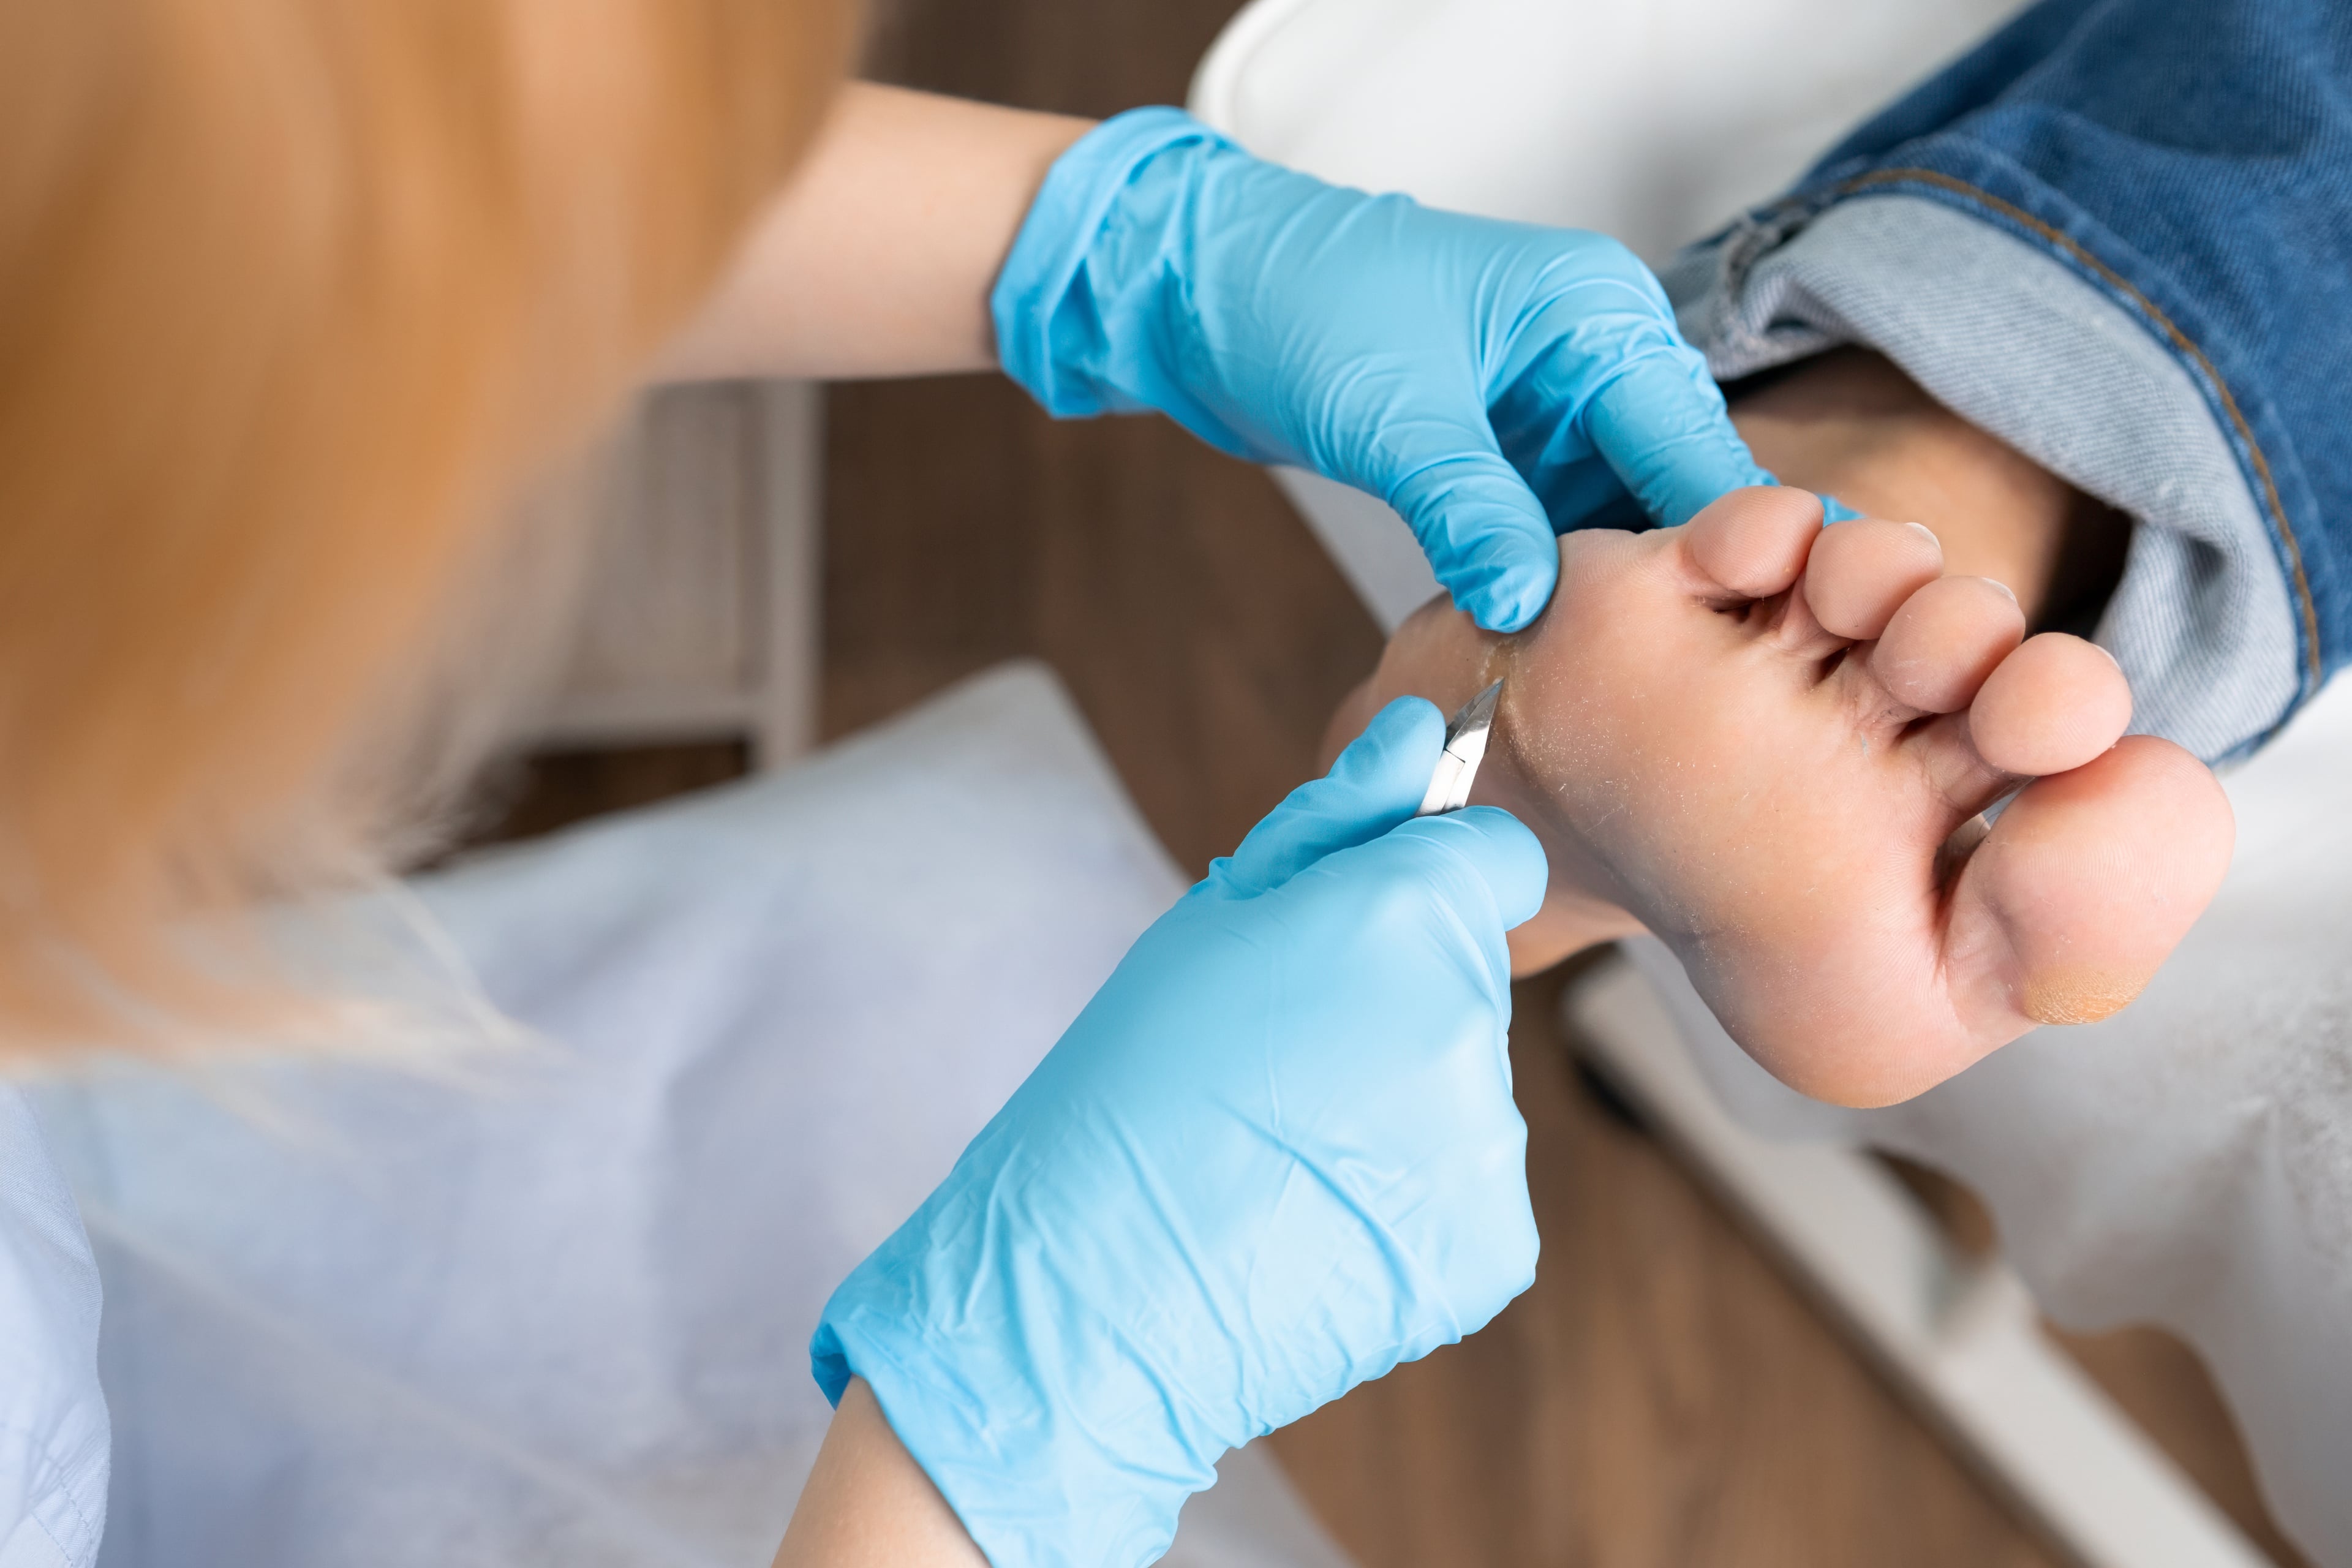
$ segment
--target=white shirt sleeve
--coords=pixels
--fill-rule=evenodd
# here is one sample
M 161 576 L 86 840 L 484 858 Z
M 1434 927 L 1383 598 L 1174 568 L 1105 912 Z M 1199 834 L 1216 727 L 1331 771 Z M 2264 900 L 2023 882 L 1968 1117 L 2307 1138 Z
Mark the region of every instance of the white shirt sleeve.
M 14 1089 L 0 1084 L 0 1568 L 88 1568 L 96 1561 L 104 1524 L 110 1471 L 110 1424 L 97 1366 L 101 1294 L 100 1278 L 79 1213 L 26 1102 Z

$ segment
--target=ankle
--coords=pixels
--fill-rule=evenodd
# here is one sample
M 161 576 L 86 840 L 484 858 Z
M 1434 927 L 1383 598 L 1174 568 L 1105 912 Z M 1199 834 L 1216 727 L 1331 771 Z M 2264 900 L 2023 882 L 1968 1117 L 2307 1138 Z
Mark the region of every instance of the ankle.
M 1759 462 L 1787 483 L 1832 495 L 1869 515 L 1920 521 L 1938 535 L 1949 574 L 1994 577 L 2015 592 L 2032 628 L 2087 629 L 2120 578 L 2129 521 L 1936 402 L 1890 362 L 1868 351 L 1841 348 L 1735 393 L 1731 417 Z

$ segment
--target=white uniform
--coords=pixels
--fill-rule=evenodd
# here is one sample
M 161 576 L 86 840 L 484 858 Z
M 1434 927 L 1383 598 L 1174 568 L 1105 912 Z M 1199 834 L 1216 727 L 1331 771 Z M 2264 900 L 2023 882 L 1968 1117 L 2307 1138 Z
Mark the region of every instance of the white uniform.
M 195 1079 L 150 1073 L 43 1089 L 34 1097 L 85 1216 L 108 1296 L 100 1365 L 117 1430 L 104 1568 L 457 1568 L 767 1563 L 830 1415 L 809 1373 L 805 1343 L 831 1287 L 920 1200 L 1180 885 L 1050 678 L 1032 668 L 986 677 L 797 770 L 600 823 L 423 880 L 417 890 L 500 1006 L 549 1038 L 451 1079 L 348 1062 L 249 1066 Z M 1191 1561 L 1234 1567 L 1335 1563 L 1273 1471 L 1247 1456 L 1186 1520 Z M 73 1253 L 78 1364 L 89 1410 L 90 1255 Z M 52 1179 L 49 1229 L 79 1236 Z
M 103 1526 L 109 1485 L 109 1423 L 97 1365 L 100 1310 L 100 1276 L 69 1191 L 28 1105 L 19 1094 L 0 1084 L 0 1568 L 86 1568 L 96 1559 Z

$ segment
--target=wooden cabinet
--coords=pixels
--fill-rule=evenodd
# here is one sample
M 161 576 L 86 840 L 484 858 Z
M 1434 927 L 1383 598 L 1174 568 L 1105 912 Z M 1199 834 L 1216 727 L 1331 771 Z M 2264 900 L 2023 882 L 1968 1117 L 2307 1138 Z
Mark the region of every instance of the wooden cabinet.
M 823 395 L 810 383 L 731 383 L 660 388 L 642 397 L 594 481 L 595 544 L 578 612 L 578 637 L 557 695 L 520 739 L 541 749 L 619 746 L 745 737 L 757 768 L 773 768 L 807 750 L 815 736 Z

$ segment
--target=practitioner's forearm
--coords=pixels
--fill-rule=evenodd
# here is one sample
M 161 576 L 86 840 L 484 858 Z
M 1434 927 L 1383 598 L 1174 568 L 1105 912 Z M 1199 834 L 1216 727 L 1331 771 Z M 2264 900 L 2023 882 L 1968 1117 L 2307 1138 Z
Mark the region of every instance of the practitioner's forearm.
M 775 1568 L 985 1568 L 986 1561 L 934 1485 L 900 1444 L 866 1384 L 854 1379 L 845 1393 L 776 1557 Z
M 988 300 L 995 278 L 1048 168 L 1092 122 L 856 82 L 844 90 L 808 160 L 757 221 L 735 263 L 710 300 L 659 360 L 656 374 L 666 381 L 757 376 L 840 378 L 932 374 L 988 368 L 997 363 Z

